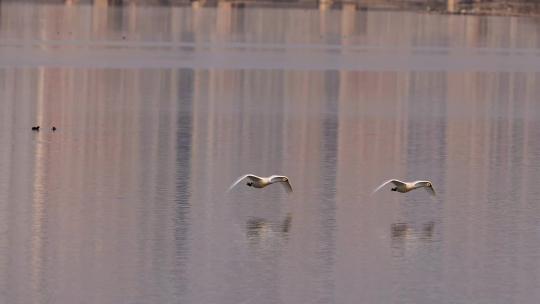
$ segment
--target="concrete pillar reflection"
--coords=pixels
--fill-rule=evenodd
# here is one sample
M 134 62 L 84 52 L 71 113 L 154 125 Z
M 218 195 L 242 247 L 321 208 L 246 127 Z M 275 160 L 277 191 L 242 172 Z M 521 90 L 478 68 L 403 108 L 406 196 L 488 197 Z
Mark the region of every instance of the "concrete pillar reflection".
M 93 1 L 94 6 L 103 7 L 107 7 L 108 5 L 108 0 L 94 0 L 94 3 Z
M 230 34 L 231 30 L 232 2 L 219 2 L 217 9 L 217 31 L 218 37 L 222 38 Z
M 333 1 L 331 0 L 320 0 L 319 3 L 319 10 L 321 11 L 325 11 L 330 9 L 333 3 Z
M 459 0 L 447 0 L 447 11 L 453 13 L 457 12 L 459 8 Z
M 352 3 L 344 3 L 342 7 L 341 12 L 342 17 L 341 20 L 341 32 L 342 38 L 345 38 L 353 34 L 354 34 L 355 29 L 356 13 L 356 4 Z

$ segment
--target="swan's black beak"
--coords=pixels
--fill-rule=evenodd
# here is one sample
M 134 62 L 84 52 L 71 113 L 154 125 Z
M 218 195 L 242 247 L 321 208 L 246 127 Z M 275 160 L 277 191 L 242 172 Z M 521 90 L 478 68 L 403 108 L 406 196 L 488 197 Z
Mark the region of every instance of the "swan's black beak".
M 392 187 L 391 191 L 397 191 L 397 187 L 393 188 Z
M 250 187 L 254 184 L 250 182 L 249 181 L 246 185 Z

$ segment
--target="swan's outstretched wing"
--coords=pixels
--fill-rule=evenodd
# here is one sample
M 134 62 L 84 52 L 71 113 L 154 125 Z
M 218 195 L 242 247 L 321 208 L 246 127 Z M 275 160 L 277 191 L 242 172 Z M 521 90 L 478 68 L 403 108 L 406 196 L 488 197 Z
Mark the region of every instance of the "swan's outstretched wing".
M 431 194 L 431 195 L 436 196 L 436 194 L 434 189 L 431 185 L 431 187 L 425 187 L 426 191 Z
M 389 183 L 392 183 L 397 186 L 405 185 L 405 183 L 401 181 L 394 179 L 392 179 L 385 182 L 378 187 L 371 193 L 372 195 L 376 192 L 380 190 L 382 188 Z
M 244 175 L 239 178 L 228 188 L 227 192 L 231 190 L 233 188 L 239 183 L 246 178 L 248 178 L 253 181 L 262 180 L 260 179 L 262 178 L 255 175 L 251 174 L 248 174 Z
M 288 193 L 292 193 L 293 191 L 292 187 L 289 181 L 288 180 L 280 183 L 284 186 L 284 187 L 287 192 Z

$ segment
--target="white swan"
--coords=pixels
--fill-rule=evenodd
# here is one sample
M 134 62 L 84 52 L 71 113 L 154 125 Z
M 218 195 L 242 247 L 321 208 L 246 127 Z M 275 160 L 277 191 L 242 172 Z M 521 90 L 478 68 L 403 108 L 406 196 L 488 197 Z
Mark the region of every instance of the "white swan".
M 242 176 L 236 181 L 231 185 L 227 191 L 229 191 L 233 188 L 239 183 L 246 178 L 250 180 L 245 184 L 250 187 L 259 188 L 263 188 L 271 184 L 276 183 L 282 183 L 288 193 L 292 192 L 292 186 L 290 185 L 288 177 L 284 176 L 277 175 L 273 175 L 269 177 L 261 177 L 251 174 L 247 174 Z
M 408 182 L 404 182 L 394 179 L 385 182 L 375 189 L 372 193 L 372 195 L 379 190 L 389 183 L 393 183 L 396 187 L 392 188 L 391 191 L 395 191 L 403 193 L 405 193 L 418 188 L 425 188 L 430 194 L 435 195 L 435 192 L 433 188 L 432 183 L 431 181 L 420 181 Z

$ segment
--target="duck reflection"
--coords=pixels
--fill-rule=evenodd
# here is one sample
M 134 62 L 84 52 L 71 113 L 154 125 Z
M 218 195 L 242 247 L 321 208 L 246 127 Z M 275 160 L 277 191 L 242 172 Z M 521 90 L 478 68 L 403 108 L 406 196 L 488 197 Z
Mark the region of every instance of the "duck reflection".
M 282 221 L 276 222 L 272 222 L 265 219 L 256 217 L 248 219 L 246 223 L 246 233 L 248 240 L 254 242 L 259 243 L 263 241 L 269 241 L 273 239 L 288 239 L 288 236 L 290 229 L 292 221 L 292 216 L 289 212 Z

